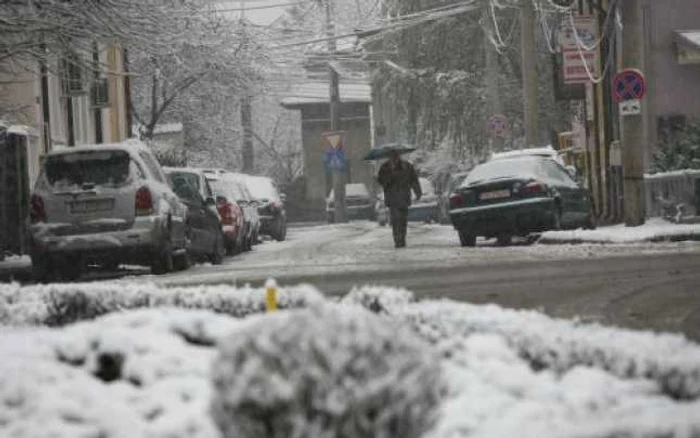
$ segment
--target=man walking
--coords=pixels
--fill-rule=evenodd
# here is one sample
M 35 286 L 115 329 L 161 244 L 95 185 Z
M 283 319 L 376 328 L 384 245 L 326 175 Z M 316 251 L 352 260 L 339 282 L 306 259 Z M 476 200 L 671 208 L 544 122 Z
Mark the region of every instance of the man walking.
M 411 204 L 411 190 L 413 190 L 417 199 L 420 199 L 422 192 L 417 174 L 412 164 L 404 160 L 402 160 L 398 151 L 392 150 L 388 161 L 382 164 L 379 171 L 377 179 L 384 190 L 385 198 L 385 203 L 389 210 L 390 217 L 395 245 L 396 248 L 401 248 L 406 246 L 406 235 L 408 215 L 408 209 Z

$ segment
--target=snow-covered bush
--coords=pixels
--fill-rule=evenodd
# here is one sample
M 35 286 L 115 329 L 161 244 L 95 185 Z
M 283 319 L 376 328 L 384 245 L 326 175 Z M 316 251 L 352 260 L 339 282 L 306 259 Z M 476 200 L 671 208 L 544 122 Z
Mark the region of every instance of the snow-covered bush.
M 557 373 L 564 373 L 576 367 L 587 366 L 600 369 L 620 378 L 634 379 L 639 378 L 651 379 L 657 382 L 665 394 L 677 399 L 692 399 L 700 397 L 700 346 L 678 335 L 650 333 L 578 323 L 574 321 L 553 319 L 541 313 L 533 311 L 503 309 L 495 305 L 487 306 L 441 301 L 437 302 L 423 302 L 388 310 L 391 315 L 411 326 L 426 339 L 436 344 L 451 338 L 462 338 L 477 334 L 493 334 L 501 336 L 534 370 L 550 370 Z
M 441 392 L 439 359 L 430 347 L 408 330 L 361 309 L 327 304 L 311 308 L 248 318 L 223 342 L 213 370 L 215 393 L 212 410 L 216 422 L 225 437 L 246 438 L 272 438 L 295 437 L 333 438 L 379 437 L 419 438 L 430 425 L 433 408 L 439 403 Z
M 16 284 L 0 285 L 0 325 L 42 325 L 59 326 L 82 320 L 93 319 L 101 315 L 129 309 L 159 307 L 173 307 L 193 309 L 204 309 L 240 318 L 251 314 L 265 312 L 265 290 L 247 287 L 239 288 L 228 286 L 206 286 L 166 288 L 150 284 L 122 283 L 106 283 L 64 284 L 39 285 L 24 287 Z M 279 289 L 278 304 L 281 309 L 305 307 L 311 303 L 322 301 L 324 297 L 314 288 L 307 285 Z
M 362 287 L 355 287 L 346 295 L 341 300 L 341 304 L 356 305 L 362 306 L 375 313 L 389 313 L 389 310 L 398 306 L 415 302 L 415 297 L 413 293 L 405 289 L 397 289 L 382 287 L 364 286 Z
M 19 437 L 190 438 L 218 438 L 218 432 L 208 413 L 212 390 L 209 381 L 211 364 L 216 354 L 215 344 L 239 323 L 237 319 L 204 311 L 160 308 L 117 313 L 58 329 L 38 328 L 5 328 L 0 335 L 0 436 Z
M 643 379 L 621 379 L 596 368 L 577 366 L 559 374 L 551 370 L 535 371 L 501 336 L 490 334 L 475 334 L 463 338 L 440 342 L 438 348 L 450 359 L 444 363 L 446 376 L 451 392 L 441 405 L 436 426 L 425 438 L 491 437 L 552 438 L 579 437 L 591 438 L 632 437 L 658 438 L 699 436 L 700 432 L 700 402 L 681 403 L 663 395 L 655 381 Z

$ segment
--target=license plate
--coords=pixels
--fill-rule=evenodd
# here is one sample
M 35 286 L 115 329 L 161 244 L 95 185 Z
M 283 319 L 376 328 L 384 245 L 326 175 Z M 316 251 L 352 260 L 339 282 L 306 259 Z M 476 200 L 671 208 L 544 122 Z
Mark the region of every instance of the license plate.
M 485 192 L 480 194 L 480 199 L 483 200 L 491 200 L 498 199 L 507 198 L 511 196 L 511 194 L 510 190 L 499 190 L 497 191 Z
M 101 200 L 75 201 L 69 203 L 69 209 L 72 214 L 80 214 L 89 213 L 112 210 L 114 206 L 114 200 L 108 199 L 103 199 Z

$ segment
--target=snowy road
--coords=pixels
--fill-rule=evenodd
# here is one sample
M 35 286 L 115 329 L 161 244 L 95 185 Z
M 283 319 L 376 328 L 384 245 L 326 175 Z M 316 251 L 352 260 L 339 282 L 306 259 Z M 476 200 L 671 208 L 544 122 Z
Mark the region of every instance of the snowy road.
M 409 247 L 400 251 L 393 248 L 389 229 L 370 223 L 355 223 L 347 225 L 300 228 L 291 230 L 288 242 L 268 242 L 257 247 L 254 252 L 231 259 L 222 266 L 201 266 L 189 271 L 164 278 L 151 277 L 158 283 L 177 285 L 208 283 L 246 284 L 261 285 L 266 277 L 276 277 L 282 284 L 312 283 L 328 293 L 343 294 L 355 285 L 372 284 L 404 286 L 422 297 L 442 297 L 477 303 L 493 302 L 507 307 L 540 309 L 553 316 L 581 319 L 630 327 L 684 332 L 690 337 L 700 340 L 700 282 L 700 244 L 696 242 L 643 244 L 520 245 L 504 248 L 494 246 L 492 242 L 481 242 L 477 248 L 460 248 L 455 231 L 445 226 L 412 226 L 409 233 Z

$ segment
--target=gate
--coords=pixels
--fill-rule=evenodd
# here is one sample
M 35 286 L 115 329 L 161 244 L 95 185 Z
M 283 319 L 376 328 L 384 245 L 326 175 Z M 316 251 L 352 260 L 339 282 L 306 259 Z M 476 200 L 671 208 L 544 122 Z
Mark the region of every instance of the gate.
M 6 255 L 14 254 L 18 255 L 28 253 L 26 226 L 29 213 L 29 200 L 30 194 L 29 175 L 28 146 L 30 141 L 29 134 L 24 130 L 0 125 L 0 260 Z

